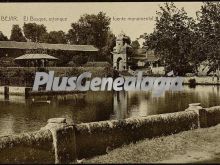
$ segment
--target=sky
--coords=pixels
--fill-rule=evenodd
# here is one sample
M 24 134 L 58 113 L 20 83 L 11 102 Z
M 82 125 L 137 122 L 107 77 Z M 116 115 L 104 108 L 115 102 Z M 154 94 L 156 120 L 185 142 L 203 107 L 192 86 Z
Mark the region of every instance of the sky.
M 70 3 L 0 3 L 0 29 L 6 36 L 10 37 L 12 25 L 17 23 L 21 28 L 24 23 L 32 23 L 43 24 L 47 27 L 47 31 L 53 31 L 62 30 L 67 33 L 71 27 L 71 23 L 75 22 L 84 14 L 96 14 L 102 11 L 106 13 L 111 19 L 110 29 L 116 36 L 122 31 L 127 35 L 131 37 L 132 40 L 134 40 L 140 36 L 141 34 L 154 32 L 153 31 L 155 24 L 156 11 L 159 11 L 159 6 L 165 4 L 162 2 L 110 2 L 80 3 L 75 3 Z M 196 11 L 200 10 L 202 2 L 175 2 L 175 5 L 179 8 L 184 7 L 189 16 L 196 18 Z M 55 21 L 49 18 L 58 18 L 60 19 Z M 28 20 L 23 21 L 25 16 Z M 130 18 L 135 18 L 134 20 L 128 19 Z M 29 19 L 34 18 L 34 21 Z

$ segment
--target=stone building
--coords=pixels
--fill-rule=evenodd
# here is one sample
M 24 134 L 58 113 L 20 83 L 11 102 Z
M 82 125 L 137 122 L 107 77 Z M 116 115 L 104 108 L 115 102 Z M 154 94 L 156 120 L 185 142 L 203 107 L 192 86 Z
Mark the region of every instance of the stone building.
M 112 55 L 113 53 L 113 68 L 119 71 L 123 71 L 128 69 L 127 62 L 127 48 L 132 47 L 126 42 L 126 38 L 127 40 L 128 38 L 122 31 L 117 37 L 116 41 L 116 45 L 113 49 Z
M 165 69 L 163 63 L 155 54 L 153 50 L 146 50 L 145 48 L 141 48 L 137 50 L 135 56 L 132 57 L 132 60 L 136 63 L 138 68 L 141 69 L 145 69 L 149 70 L 149 74 L 152 74 L 161 75 L 165 74 Z

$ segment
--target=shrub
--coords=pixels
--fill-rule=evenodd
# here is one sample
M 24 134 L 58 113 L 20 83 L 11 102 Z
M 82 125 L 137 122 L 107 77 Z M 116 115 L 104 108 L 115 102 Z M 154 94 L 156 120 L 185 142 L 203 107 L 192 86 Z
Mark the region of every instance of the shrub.
M 189 82 L 188 80 L 189 83 L 190 88 L 191 87 L 195 87 L 196 85 L 196 81 L 193 77 L 193 79 L 189 79 Z

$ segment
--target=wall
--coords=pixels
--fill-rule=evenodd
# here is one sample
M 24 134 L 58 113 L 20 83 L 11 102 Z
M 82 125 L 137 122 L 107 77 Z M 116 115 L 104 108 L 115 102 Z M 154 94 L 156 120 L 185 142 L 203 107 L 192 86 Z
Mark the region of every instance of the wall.
M 219 80 L 218 82 L 216 77 L 206 76 L 202 76 L 200 77 L 184 77 L 184 79 L 183 83 L 188 84 L 190 79 L 195 79 L 196 80 L 196 84 L 205 85 L 213 84 L 214 85 L 219 84 L 220 86 L 220 82 Z
M 6 99 L 10 99 L 8 98 L 12 95 L 13 96 L 25 96 L 25 98 L 28 98 L 31 92 L 29 92 L 33 89 L 30 87 L 18 87 L 14 86 L 16 87 L 12 86 L 0 86 L 0 94 L 4 94 L 4 98 Z
M 220 106 L 217 106 L 208 108 L 205 109 L 200 111 L 200 118 L 202 119 L 201 126 L 202 127 L 204 128 L 214 126 L 220 123 Z
M 50 131 L 48 130 L 40 130 L 40 131 L 29 133 L 16 135 L 4 136 L 0 138 L 0 163 L 50 163 L 54 163 L 54 155 L 53 144 L 52 135 Z
M 159 136 L 166 135 L 183 131 L 197 128 L 199 119 L 198 114 L 194 111 L 184 111 L 186 112 L 171 113 L 167 114 L 155 115 L 146 117 L 138 118 L 130 118 L 123 120 L 102 121 L 100 122 L 85 123 L 76 125 L 76 142 L 77 154 L 79 158 L 88 157 L 93 156 L 99 154 L 106 153 L 106 147 L 113 148 L 139 140 L 145 138 L 151 138 Z

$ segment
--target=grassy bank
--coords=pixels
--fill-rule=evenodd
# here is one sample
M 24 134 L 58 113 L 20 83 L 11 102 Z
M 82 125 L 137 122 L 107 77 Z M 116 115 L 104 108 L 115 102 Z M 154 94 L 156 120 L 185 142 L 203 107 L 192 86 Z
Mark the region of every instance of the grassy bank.
M 219 160 L 220 156 L 220 125 L 216 125 L 218 126 L 203 129 L 199 129 L 188 131 L 183 132 L 169 136 L 157 138 L 151 140 L 145 139 L 147 140 L 140 141 L 134 144 L 127 145 L 109 152 L 105 155 L 95 157 L 84 161 L 86 163 L 144 163 L 159 162 L 166 163 L 173 162 L 171 163 L 198 162 L 213 162 L 213 160 Z

